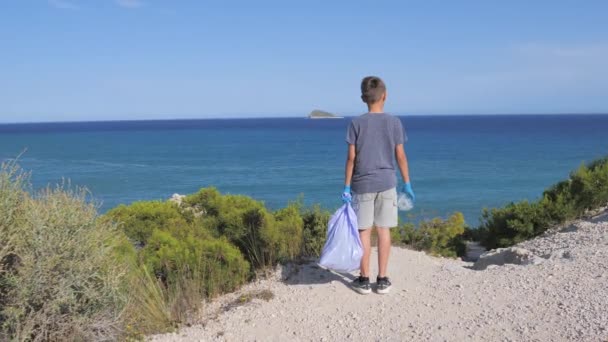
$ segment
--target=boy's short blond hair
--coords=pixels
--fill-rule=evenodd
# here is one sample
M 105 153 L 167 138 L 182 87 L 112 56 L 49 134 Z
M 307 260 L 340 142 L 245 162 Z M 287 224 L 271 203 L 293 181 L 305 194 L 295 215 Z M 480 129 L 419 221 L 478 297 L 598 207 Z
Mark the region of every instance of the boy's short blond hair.
M 386 87 L 384 82 L 379 77 L 375 76 L 368 76 L 362 79 L 361 86 L 361 97 L 364 103 L 372 104 L 381 100 L 383 96 L 386 91 Z

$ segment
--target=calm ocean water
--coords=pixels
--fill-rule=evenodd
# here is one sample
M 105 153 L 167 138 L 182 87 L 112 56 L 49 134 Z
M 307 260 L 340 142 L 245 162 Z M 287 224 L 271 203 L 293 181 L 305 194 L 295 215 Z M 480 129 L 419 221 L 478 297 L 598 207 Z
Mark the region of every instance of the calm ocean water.
M 318 203 L 331 210 L 340 205 L 346 149 L 344 139 L 348 120 L 312 120 L 296 118 L 269 119 L 195 120 L 71 123 L 19 124 L 0 125 L 0 160 L 10 159 L 27 150 L 20 159 L 20 166 L 32 172 L 32 184 L 37 188 L 69 178 L 72 184 L 86 186 L 102 204 L 101 210 L 105 211 L 119 204 L 142 200 L 166 199 L 174 193 L 193 193 L 202 187 L 215 186 L 222 192 L 248 195 L 263 201 L 271 208 L 278 208 L 302 194 L 306 204 Z M 419 217 L 445 216 L 454 211 L 464 212 L 468 224 L 477 225 L 482 208 L 500 206 L 512 201 L 537 198 L 546 187 L 564 178 L 582 163 L 608 154 L 608 115 L 548 115 L 544 116 L 415 116 L 401 117 L 410 140 L 406 146 L 413 186 L 417 196 L 415 214 Z

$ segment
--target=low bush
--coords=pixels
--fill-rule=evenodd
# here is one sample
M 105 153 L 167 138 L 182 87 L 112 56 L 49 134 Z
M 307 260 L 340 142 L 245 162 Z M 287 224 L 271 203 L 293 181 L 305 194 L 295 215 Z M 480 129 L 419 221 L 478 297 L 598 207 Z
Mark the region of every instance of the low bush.
M 2 269 L 0 273 L 0 340 L 30 340 L 34 341 L 53 340 L 70 341 L 81 340 L 117 340 L 123 335 L 124 325 L 121 316 L 127 304 L 125 294 L 128 266 L 114 259 L 117 238 L 120 234 L 115 225 L 98 220 L 95 206 L 86 200 L 85 192 L 57 187 L 31 196 L 27 191 L 27 178 L 16 166 L 4 164 L 0 173 L 0 254 Z
M 222 195 L 214 188 L 203 188 L 198 192 L 185 198 L 184 203 L 189 212 L 200 212 L 201 216 L 197 219 L 203 229 L 212 232 L 216 236 L 226 237 L 232 243 L 237 246 L 255 270 L 274 265 L 281 260 L 290 260 L 300 255 L 302 247 L 303 231 L 303 223 L 298 203 L 294 203 L 274 213 L 269 212 L 262 202 L 256 201 L 246 196 L 234 195 Z
M 481 228 L 483 233 L 482 238 L 482 242 L 486 248 L 494 248 L 507 246 L 521 242 L 534 236 L 548 226 L 543 217 L 544 213 L 543 209 L 539 204 L 526 201 L 516 203 L 512 203 L 501 209 L 484 210 L 482 217 L 485 223 Z
M 184 279 L 184 274 L 198 275 L 203 285 L 200 289 L 202 297 L 211 297 L 223 292 L 233 291 L 241 285 L 248 279 L 249 271 L 249 266 L 237 248 L 230 244 L 227 240 L 214 238 L 202 239 L 193 236 L 189 236 L 181 239 L 177 238 L 166 231 L 156 230 L 145 248 L 141 250 L 142 261 L 148 270 L 153 270 L 156 276 L 169 286 L 173 286 Z
M 317 204 L 311 208 L 309 208 L 301 212 L 303 223 L 302 257 L 319 257 L 322 249 L 325 243 L 327 232 L 328 223 L 331 216 L 330 212 L 322 209 Z
M 392 238 L 395 243 L 401 243 L 412 249 L 425 251 L 431 254 L 449 257 L 463 256 L 465 251 L 464 239 L 465 225 L 463 213 L 456 212 L 447 219 L 435 218 L 431 220 L 427 220 L 421 221 L 417 227 L 412 223 L 403 224 L 391 231 Z
M 303 210 L 299 202 L 295 202 L 275 212 L 268 211 L 263 203 L 245 196 L 221 195 L 215 188 L 204 188 L 196 193 L 185 197 L 180 203 L 152 201 L 120 206 L 109 211 L 101 220 L 113 223 L 117 223 L 137 249 L 135 253 L 123 246 L 116 246 L 117 258 L 133 263 L 130 283 L 142 290 L 129 293 L 131 302 L 127 310 L 129 331 L 132 336 L 166 330 L 177 323 L 188 321 L 188 312 L 194 312 L 202 299 L 235 290 L 253 276 L 255 272 L 282 261 L 289 261 L 305 255 L 318 255 L 324 242 L 329 214 L 317 208 Z
M 127 205 L 121 205 L 110 210 L 105 216 L 119 223 L 123 231 L 131 240 L 136 247 L 144 247 L 146 243 L 151 237 L 155 230 L 160 230 L 169 231 L 178 235 L 183 232 L 191 233 L 192 215 L 180 212 L 176 204 L 168 201 L 164 202 L 158 201 L 142 201 Z
M 198 308 L 203 299 L 234 290 L 246 282 L 250 275 L 250 267 L 238 248 L 224 237 L 220 237 L 212 230 L 206 228 L 192 210 L 187 210 L 172 202 L 147 201 L 134 203 L 128 206 L 123 205 L 111 210 L 104 216 L 103 220 L 117 223 L 137 248 L 131 282 L 136 284 L 143 292 L 134 291 L 129 294 L 134 301 L 129 324 L 133 335 L 164 331 L 178 323 L 187 322 Z
M 286 207 L 277 211 L 274 214 L 276 222 L 275 238 L 278 242 L 279 261 L 287 261 L 296 259 L 302 255 L 304 221 L 301 212 L 300 203 L 291 203 Z
M 19 235 L 19 231 L 16 225 L 24 213 L 25 208 L 23 204 L 28 198 L 27 193 L 24 189 L 27 179 L 27 175 L 22 172 L 14 163 L 3 163 L 0 169 L 0 308 L 7 299 L 6 294 L 8 287 L 6 282 L 5 273 L 14 268 L 17 261 L 14 251 L 15 247 L 15 240 Z M 0 326 L 3 321 L 2 312 L 0 310 Z
M 511 246 L 525 240 L 533 238 L 541 234 L 551 227 L 582 217 L 590 211 L 608 205 L 608 158 L 604 158 L 582 166 L 571 174 L 568 180 L 557 183 L 545 191 L 541 199 L 535 202 L 523 201 L 509 204 L 503 208 L 489 210 L 485 209 L 482 215 L 482 224 L 479 229 L 482 244 L 489 249 Z
M 196 193 L 183 198 L 180 204 L 170 202 L 138 202 L 128 206 L 122 205 L 109 211 L 102 220 L 116 222 L 137 249 L 136 256 L 131 255 L 132 250 L 117 247 L 118 257 L 128 261 L 132 260 L 133 267 L 130 282 L 136 290 L 129 292 L 130 304 L 127 309 L 128 324 L 130 336 L 139 336 L 169 329 L 179 323 L 187 322 L 192 312 L 196 311 L 202 299 L 235 290 L 258 272 L 281 261 L 288 261 L 304 256 L 318 256 L 325 240 L 329 213 L 317 207 L 303 209 L 299 201 L 274 212 L 267 210 L 263 203 L 245 196 L 223 195 L 213 188 L 204 188 Z

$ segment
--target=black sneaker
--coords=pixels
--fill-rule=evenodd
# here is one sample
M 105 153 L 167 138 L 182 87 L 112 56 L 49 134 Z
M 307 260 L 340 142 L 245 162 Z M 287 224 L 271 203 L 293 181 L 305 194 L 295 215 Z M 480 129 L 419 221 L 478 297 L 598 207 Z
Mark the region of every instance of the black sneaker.
M 354 290 L 361 294 L 367 294 L 371 293 L 371 286 L 369 281 L 369 277 L 364 277 L 360 276 L 352 282 L 352 286 Z
M 380 294 L 388 294 L 392 285 L 388 277 L 377 277 L 377 292 Z

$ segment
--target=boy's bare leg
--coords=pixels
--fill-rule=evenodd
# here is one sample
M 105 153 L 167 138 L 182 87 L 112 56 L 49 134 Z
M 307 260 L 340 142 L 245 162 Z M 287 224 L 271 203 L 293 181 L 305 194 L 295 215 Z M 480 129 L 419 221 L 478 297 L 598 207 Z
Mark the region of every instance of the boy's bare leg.
M 387 267 L 390 251 L 391 246 L 391 242 L 390 229 L 388 228 L 377 228 L 378 240 L 378 260 L 379 272 L 378 277 L 386 277 Z
M 372 228 L 364 230 L 359 230 L 360 237 L 364 250 L 363 256 L 361 260 L 360 271 L 361 276 L 365 277 L 369 277 L 370 272 L 369 271 L 370 260 L 371 248 L 371 234 Z

